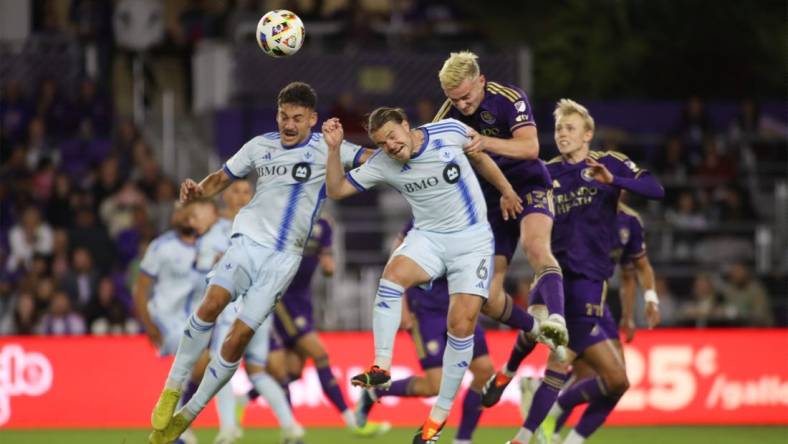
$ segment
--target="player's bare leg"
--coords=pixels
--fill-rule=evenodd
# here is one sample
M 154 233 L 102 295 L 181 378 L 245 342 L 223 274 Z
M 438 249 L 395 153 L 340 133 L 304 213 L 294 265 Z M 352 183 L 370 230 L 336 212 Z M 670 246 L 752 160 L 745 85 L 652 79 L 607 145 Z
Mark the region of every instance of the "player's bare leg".
M 445 423 L 466 369 L 470 366 L 473 354 L 474 332 L 477 320 L 484 298 L 477 295 L 462 293 L 451 294 L 447 322 L 447 342 L 443 357 L 442 374 L 438 398 L 424 424 L 413 439 L 413 444 L 436 442 Z
M 182 393 L 182 388 L 198 360 L 208 346 L 216 319 L 231 299 L 230 293 L 220 286 L 212 285 L 206 290 L 206 294 L 196 312 L 191 315 L 186 326 L 163 390 L 153 410 L 151 421 L 154 430 L 164 430 L 172 417 Z
M 406 289 L 430 280 L 429 274 L 420 267 L 415 261 L 404 255 L 396 255 L 390 259 L 384 270 L 377 292 L 374 303 L 373 320 L 373 330 L 375 346 L 375 360 L 372 366 L 364 373 L 354 376 L 351 380 L 353 385 L 366 388 L 381 387 L 388 387 L 391 383 L 389 370 L 391 363 L 396 334 L 400 324 L 401 317 L 402 297 Z

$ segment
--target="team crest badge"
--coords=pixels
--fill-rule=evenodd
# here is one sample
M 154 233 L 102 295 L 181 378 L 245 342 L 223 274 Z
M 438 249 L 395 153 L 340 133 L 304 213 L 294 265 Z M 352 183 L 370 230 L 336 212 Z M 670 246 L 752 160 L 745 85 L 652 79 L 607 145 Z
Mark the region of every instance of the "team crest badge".
M 488 124 L 493 124 L 496 120 L 494 116 L 490 112 L 485 110 L 481 112 L 480 116 L 482 120 L 483 121 Z
M 626 228 L 621 228 L 619 231 L 619 235 L 621 243 L 622 244 L 627 244 L 630 237 L 630 230 Z
M 593 177 L 591 168 L 584 168 L 581 172 L 581 178 L 587 182 L 591 182 L 593 181 Z
M 305 150 L 302 156 L 302 159 L 306 162 L 311 162 L 313 161 L 315 157 L 314 153 L 310 150 Z

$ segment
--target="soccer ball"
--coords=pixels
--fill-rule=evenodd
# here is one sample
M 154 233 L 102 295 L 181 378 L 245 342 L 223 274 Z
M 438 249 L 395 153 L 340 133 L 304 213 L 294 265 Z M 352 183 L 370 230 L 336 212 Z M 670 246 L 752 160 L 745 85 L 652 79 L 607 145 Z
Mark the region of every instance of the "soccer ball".
M 274 57 L 285 57 L 295 54 L 301 47 L 304 41 L 305 35 L 305 28 L 300 18 L 292 12 L 287 10 L 272 10 L 265 14 L 258 23 L 256 35 L 258 44 L 263 51 L 267 54 Z

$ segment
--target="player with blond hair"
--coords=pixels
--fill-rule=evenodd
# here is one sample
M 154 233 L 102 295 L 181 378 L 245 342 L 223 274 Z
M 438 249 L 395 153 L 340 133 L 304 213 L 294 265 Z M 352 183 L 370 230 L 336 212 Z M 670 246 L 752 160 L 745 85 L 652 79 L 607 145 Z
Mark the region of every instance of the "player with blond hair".
M 536 276 L 529 295 L 529 311 L 540 319 L 540 332 L 558 345 L 565 345 L 568 341 L 564 315 L 563 275 L 550 247 L 553 224 L 552 185 L 550 176 L 543 162 L 539 160 L 539 144 L 534 116 L 525 92 L 517 87 L 490 81 L 481 73 L 476 54 L 468 51 L 451 53 L 439 72 L 440 84 L 447 98 L 434 120 L 450 117 L 460 120 L 475 130 L 471 141 L 465 148 L 467 153 L 487 152 L 504 173 L 524 202 L 524 211 L 515 219 L 504 221 L 497 206 L 498 192 L 480 177 L 488 209 L 487 217 L 493 229 L 495 240 L 495 269 L 489 299 L 483 308 L 483 313 L 494 319 L 521 330 L 516 351 L 524 359 L 535 347 L 538 338 L 529 332 L 526 310 L 513 303 L 511 297 L 503 292 L 503 280 L 519 241 Z M 514 374 L 505 370 L 493 376 L 484 387 L 482 402 L 485 406 L 493 405 L 500 397 Z M 554 400 L 563 384 L 564 375 L 555 374 L 536 396 Z

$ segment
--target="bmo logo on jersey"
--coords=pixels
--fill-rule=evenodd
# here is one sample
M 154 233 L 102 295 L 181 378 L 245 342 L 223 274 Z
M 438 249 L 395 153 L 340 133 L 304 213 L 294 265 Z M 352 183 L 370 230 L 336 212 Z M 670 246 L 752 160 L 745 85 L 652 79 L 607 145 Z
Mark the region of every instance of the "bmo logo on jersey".
M 405 191 L 410 193 L 427 189 L 437 185 L 439 182 L 438 178 L 434 177 L 428 177 L 417 182 L 407 183 L 403 186 Z
M 461 176 L 461 171 L 459 166 L 455 163 L 450 163 L 444 168 L 443 175 L 445 181 L 450 184 L 454 184 L 458 182 Z
M 301 162 L 293 166 L 292 175 L 293 179 L 300 183 L 306 182 L 310 179 L 311 175 L 311 168 L 310 164 L 305 162 Z

